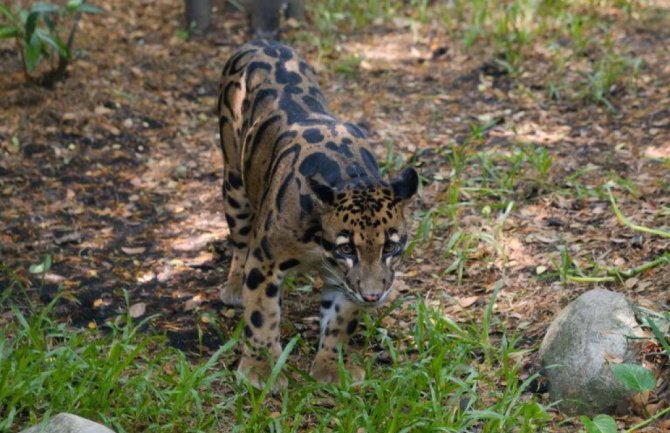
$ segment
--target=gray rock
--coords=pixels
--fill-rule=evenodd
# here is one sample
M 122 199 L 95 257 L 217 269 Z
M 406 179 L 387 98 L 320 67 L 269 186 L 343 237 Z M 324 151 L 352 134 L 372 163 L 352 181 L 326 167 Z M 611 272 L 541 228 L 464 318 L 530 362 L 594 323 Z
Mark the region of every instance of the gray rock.
M 543 371 L 548 380 L 551 401 L 560 401 L 558 406 L 561 411 L 570 415 L 582 414 L 593 415 L 598 413 L 621 414 L 626 413 L 632 392 L 613 376 L 608 359 L 619 359 L 625 362 L 638 362 L 638 346 L 633 338 L 643 336 L 642 330 L 636 321 L 633 309 L 628 300 L 621 294 L 602 289 L 595 289 L 581 295 L 560 312 L 549 327 L 540 348 L 539 355 L 543 367 L 554 366 Z
M 21 433 L 113 433 L 115 432 L 102 425 L 76 415 L 65 413 L 61 413 L 52 417 L 51 417 L 45 426 L 39 424 L 22 431 Z

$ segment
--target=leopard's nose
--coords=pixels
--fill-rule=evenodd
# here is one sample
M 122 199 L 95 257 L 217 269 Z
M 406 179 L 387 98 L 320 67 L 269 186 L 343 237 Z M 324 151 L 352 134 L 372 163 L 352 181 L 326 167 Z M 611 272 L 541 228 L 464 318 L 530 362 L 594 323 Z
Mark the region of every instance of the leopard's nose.
M 382 294 L 380 293 L 369 293 L 365 294 L 362 294 L 363 299 L 367 302 L 376 302 L 381 298 Z

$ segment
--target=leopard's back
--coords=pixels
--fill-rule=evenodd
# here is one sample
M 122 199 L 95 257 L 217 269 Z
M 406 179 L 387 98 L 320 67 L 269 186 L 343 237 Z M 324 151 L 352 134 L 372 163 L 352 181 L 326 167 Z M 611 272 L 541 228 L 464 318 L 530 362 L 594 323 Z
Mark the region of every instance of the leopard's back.
M 220 84 L 218 105 L 220 129 L 225 163 L 246 178 L 249 172 L 268 173 L 272 161 L 263 155 L 280 152 L 287 141 L 278 137 L 285 132 L 284 138 L 291 138 L 290 125 L 300 121 L 312 119 L 334 120 L 325 107 L 325 99 L 321 92 L 313 70 L 288 47 L 275 41 L 254 41 L 239 48 L 228 61 L 224 67 Z M 305 110 L 311 106 L 315 110 Z

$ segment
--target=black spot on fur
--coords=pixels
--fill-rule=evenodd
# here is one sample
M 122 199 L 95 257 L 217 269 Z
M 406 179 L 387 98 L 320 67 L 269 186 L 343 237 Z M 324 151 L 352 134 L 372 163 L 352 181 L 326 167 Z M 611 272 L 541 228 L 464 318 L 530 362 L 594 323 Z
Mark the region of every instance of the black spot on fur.
M 321 303 L 321 308 L 326 309 L 326 310 L 331 308 L 332 304 L 332 300 L 322 300 Z
M 297 95 L 302 93 L 303 91 L 302 87 L 289 85 L 284 88 L 284 92 L 293 95 Z
M 246 55 L 255 51 L 256 50 L 250 49 L 251 50 L 246 50 L 239 53 L 232 57 L 228 63 L 227 67 L 223 68 L 226 70 L 226 75 L 233 75 L 239 72 L 246 65 L 241 65 L 238 69 L 238 64 Z
M 300 264 L 299 260 L 295 259 L 291 259 L 284 261 L 279 264 L 279 268 L 281 271 L 285 271 L 299 265 Z
M 264 227 L 266 231 L 269 230 L 272 224 L 273 218 L 273 213 L 270 211 L 267 216 L 266 219 L 264 226 Z
M 351 178 L 354 178 L 367 177 L 367 174 L 363 168 L 356 162 L 350 163 L 352 164 L 347 165 L 346 170 L 347 175 Z
M 379 177 L 379 169 L 375 158 L 369 150 L 364 148 L 360 148 L 360 153 L 364 163 L 369 172 L 373 174 L 375 177 Z
M 261 271 L 254 267 L 250 272 L 247 278 L 246 283 L 249 289 L 254 290 L 265 280 L 265 276 L 261 272 Z
M 261 328 L 263 325 L 263 316 L 261 312 L 257 310 L 256 310 L 250 315 L 251 323 L 257 328 Z
M 305 194 L 301 194 L 300 197 L 301 214 L 301 218 L 302 218 L 311 214 L 314 209 L 314 203 L 310 195 Z
M 239 229 L 238 232 L 240 235 L 245 236 L 249 234 L 251 230 L 251 226 L 246 226 Z
M 278 58 L 280 57 L 281 53 L 277 46 L 274 46 L 274 44 L 270 45 L 268 45 L 263 49 L 263 53 L 269 57 Z
M 319 226 L 313 226 L 309 228 L 304 232 L 304 234 L 302 240 L 305 244 L 313 240 L 316 234 L 322 230 Z
M 245 249 L 247 246 L 248 245 L 244 242 L 237 242 L 231 239 L 229 239 L 229 241 L 233 246 L 234 248 L 241 249 Z
M 253 332 L 250 326 L 249 325 L 245 325 L 244 330 L 245 335 L 247 338 L 251 338 L 253 336 Z
M 357 319 L 353 319 L 348 323 L 346 331 L 348 335 L 352 335 L 355 331 L 357 327 L 358 323 Z
M 340 154 L 348 158 L 353 158 L 354 156 L 349 146 L 351 144 L 351 140 L 344 138 L 339 147 L 335 142 L 330 141 L 326 144 L 326 148 L 330 150 Z
M 223 101 L 225 106 L 231 114 L 233 113 L 232 106 L 232 104 L 229 93 L 234 87 L 239 87 L 239 83 L 232 81 L 227 84 L 226 85 L 222 93 L 223 93 Z
M 311 128 L 304 130 L 303 134 L 302 134 L 304 139 L 309 143 L 316 143 L 321 142 L 324 138 L 323 134 L 321 132 L 318 128 Z
M 232 172 L 228 172 L 228 181 L 232 187 L 232 188 L 237 189 L 241 188 L 242 186 L 242 181 L 241 177 L 237 175 L 238 174 Z
M 277 285 L 270 283 L 272 284 L 268 284 L 265 290 L 266 296 L 269 297 L 274 297 L 278 295 L 279 289 Z
M 352 135 L 357 138 L 365 138 L 365 134 L 355 125 L 351 123 L 345 123 L 344 125 L 348 132 Z
M 286 119 L 288 124 L 293 124 L 305 119 L 308 117 L 308 113 L 304 110 L 302 106 L 292 99 L 291 94 L 287 93 L 284 93 L 279 102 L 279 108 L 286 113 Z
M 302 99 L 305 104 L 312 112 L 322 114 L 328 114 L 327 110 L 324 107 L 320 101 L 310 95 L 305 95 Z
M 231 196 L 229 195 L 228 194 L 227 199 L 228 203 L 231 207 L 235 209 L 239 209 L 240 207 L 240 203 Z
M 321 245 L 321 247 L 325 249 L 327 251 L 332 251 L 336 248 L 335 244 L 322 238 L 318 236 L 315 236 L 314 241 Z
M 256 61 L 250 63 L 249 63 L 246 69 L 247 80 L 246 84 L 247 89 L 251 88 L 250 87 L 250 81 L 256 71 L 262 70 L 268 73 L 273 69 L 270 64 L 266 62 Z
M 334 201 L 335 192 L 333 187 L 321 183 L 313 178 L 308 178 L 310 188 L 321 202 L 328 205 L 333 205 Z
M 270 44 L 274 46 L 275 46 L 279 53 L 279 58 L 284 61 L 285 61 L 289 60 L 293 58 L 293 53 L 291 49 L 287 46 L 281 43 L 274 41 Z
M 245 169 L 249 172 L 251 163 L 254 159 L 254 157 L 259 147 L 259 143 L 264 139 L 265 135 L 270 127 L 274 124 L 281 120 L 281 116 L 277 114 L 265 120 L 259 127 L 255 134 L 251 148 L 248 154 L 244 155 L 245 159 Z
M 267 98 L 276 99 L 278 95 L 276 89 L 262 89 L 256 93 L 251 112 L 251 118 L 256 118 L 256 111 L 261 103 Z
M 267 237 L 263 237 L 261 241 L 261 247 L 266 257 L 271 260 L 272 256 L 270 246 Z
M 321 92 L 319 88 L 315 86 L 310 86 L 308 89 L 309 94 L 315 97 L 317 97 L 321 95 Z
M 286 177 L 280 186 L 276 196 L 275 201 L 277 209 L 281 212 L 283 205 L 284 197 L 290 181 L 292 180 L 294 175 L 291 171 Z
M 299 64 L 299 70 L 301 74 L 306 75 L 312 74 L 314 73 L 312 68 L 311 68 L 309 64 L 308 64 L 304 61 L 300 61 Z
M 336 187 L 342 183 L 342 179 L 340 175 L 340 166 L 333 160 L 324 153 L 318 152 L 310 155 L 305 158 L 300 165 L 300 173 L 304 176 L 310 178 L 318 174 L 320 175 L 325 182 L 332 187 Z
M 236 220 L 231 216 L 227 214 L 226 213 L 225 217 L 229 227 L 231 230 L 235 227 L 236 223 Z
M 300 144 L 297 143 L 289 148 L 282 151 L 276 159 L 273 165 L 272 169 L 270 173 L 270 178 L 274 178 L 276 171 L 282 162 L 291 155 L 293 155 L 293 159 L 291 165 L 295 164 L 300 154 L 301 148 Z M 293 131 L 293 135 L 287 136 L 289 138 L 295 137 L 295 132 Z M 283 133 L 280 137 L 284 136 Z M 278 144 L 276 142 L 275 146 Z
M 302 78 L 299 73 L 292 71 L 287 70 L 284 62 L 280 62 L 276 64 L 275 77 L 276 81 L 280 84 L 285 84 L 293 86 L 300 84 L 302 82 Z
M 260 248 L 256 248 L 253 252 L 253 255 L 257 260 L 262 261 L 263 259 L 263 257 L 262 252 Z

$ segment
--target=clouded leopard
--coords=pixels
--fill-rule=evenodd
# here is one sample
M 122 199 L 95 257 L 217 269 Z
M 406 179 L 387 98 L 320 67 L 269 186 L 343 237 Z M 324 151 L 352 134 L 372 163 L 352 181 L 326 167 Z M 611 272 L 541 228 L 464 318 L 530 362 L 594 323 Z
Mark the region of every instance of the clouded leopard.
M 320 342 L 311 370 L 312 376 L 323 381 L 338 381 L 338 347 L 343 349 L 347 367 L 355 378 L 362 378 L 362 371 L 347 358 L 346 349 L 358 323 L 357 313 L 360 309 L 379 306 L 387 299 L 394 279 L 394 268 L 400 260 L 408 239 L 404 208 L 419 186 L 415 169 L 407 168 L 394 179 L 383 180 L 365 134 L 356 125 L 340 120 L 329 111 L 312 68 L 287 46 L 276 42 L 257 41 L 240 47 L 225 64 L 220 84 L 218 108 L 224 167 L 223 196 L 233 253 L 230 272 L 221 296 L 225 303 L 244 306 L 245 347 L 238 369 L 256 386 L 262 386 L 282 348 L 280 342 L 280 297 L 283 278 L 290 270 L 319 271 L 325 284 L 321 296 Z

